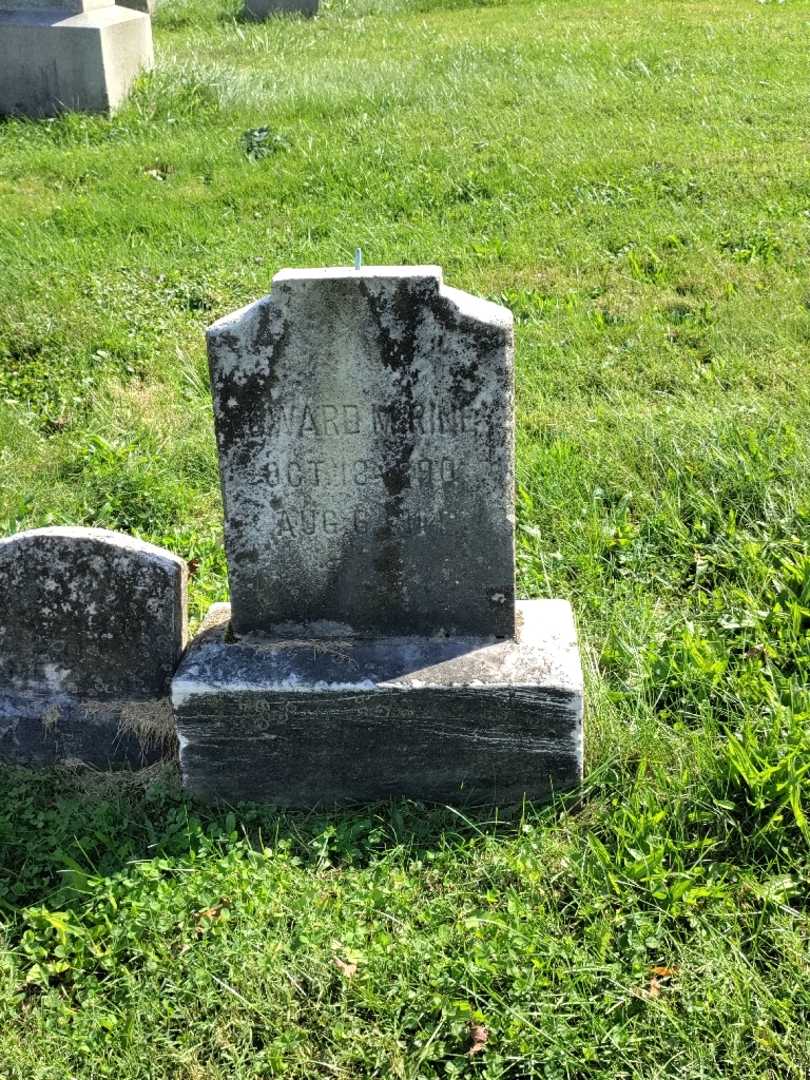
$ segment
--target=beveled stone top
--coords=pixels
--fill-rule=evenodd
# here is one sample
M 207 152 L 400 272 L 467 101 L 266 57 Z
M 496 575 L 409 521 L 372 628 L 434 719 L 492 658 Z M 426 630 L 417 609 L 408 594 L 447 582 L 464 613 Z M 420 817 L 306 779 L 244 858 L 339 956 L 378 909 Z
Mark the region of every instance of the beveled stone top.
M 514 636 L 514 457 L 512 317 L 507 309 L 444 285 L 439 267 L 369 267 L 284 270 L 275 276 L 270 295 L 216 322 L 209 330 L 208 343 L 225 515 L 225 532 L 235 633 L 314 637 L 480 634 Z

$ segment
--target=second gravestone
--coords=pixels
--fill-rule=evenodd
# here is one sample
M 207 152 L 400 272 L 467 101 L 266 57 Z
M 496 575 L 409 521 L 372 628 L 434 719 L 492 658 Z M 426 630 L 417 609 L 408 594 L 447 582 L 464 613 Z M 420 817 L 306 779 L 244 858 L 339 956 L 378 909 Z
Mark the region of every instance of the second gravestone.
M 284 271 L 274 278 L 272 295 L 216 323 L 209 332 L 209 352 L 225 514 L 225 535 L 233 606 L 215 606 L 173 680 L 183 779 L 192 792 L 210 799 L 269 801 L 290 806 L 348 803 L 397 796 L 440 801 L 492 802 L 541 797 L 579 782 L 582 763 L 582 680 L 572 614 L 563 601 L 516 601 L 514 581 L 513 349 L 510 312 L 444 285 L 438 267 Z
M 186 641 L 186 564 L 170 552 L 124 535 L 100 529 L 51 527 L 24 532 L 0 540 L 0 762 L 42 765 L 82 762 L 103 768 L 116 765 L 142 766 L 171 753 L 175 739 L 169 696 L 170 680 Z

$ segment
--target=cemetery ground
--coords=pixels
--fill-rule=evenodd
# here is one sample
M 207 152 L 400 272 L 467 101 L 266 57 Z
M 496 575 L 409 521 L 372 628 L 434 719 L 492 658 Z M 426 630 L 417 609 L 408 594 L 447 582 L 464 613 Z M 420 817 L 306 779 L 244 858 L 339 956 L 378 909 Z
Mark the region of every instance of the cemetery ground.
M 810 188 L 807 134 L 810 3 L 585 0 L 476 6 L 420 0 L 327 2 L 317 20 L 246 25 L 215 0 L 165 0 L 156 17 L 157 66 L 116 116 L 0 123 L 0 524 L 4 533 L 62 522 L 127 530 L 190 560 L 192 616 L 228 595 L 203 331 L 213 319 L 265 293 L 278 267 L 349 264 L 358 244 L 372 263 L 441 263 L 448 283 L 503 302 L 515 312 L 517 345 L 519 589 L 522 595 L 569 597 L 577 614 L 587 673 L 587 778 L 582 790 L 549 806 L 469 812 L 399 803 L 338 814 L 275 813 L 259 806 L 205 810 L 182 797 L 171 766 L 141 776 L 2 769 L 0 787 L 0 1078 L 267 1077 L 807 1078 L 810 1061 L 809 843 L 810 675 Z

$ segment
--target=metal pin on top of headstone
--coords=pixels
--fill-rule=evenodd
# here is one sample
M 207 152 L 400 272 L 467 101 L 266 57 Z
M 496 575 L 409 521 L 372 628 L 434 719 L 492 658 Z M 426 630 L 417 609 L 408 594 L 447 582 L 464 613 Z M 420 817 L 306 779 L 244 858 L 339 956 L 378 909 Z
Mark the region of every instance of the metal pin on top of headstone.
M 363 257 L 361 248 L 357 247 L 355 250 L 354 259 L 354 269 L 359 270 L 362 266 Z

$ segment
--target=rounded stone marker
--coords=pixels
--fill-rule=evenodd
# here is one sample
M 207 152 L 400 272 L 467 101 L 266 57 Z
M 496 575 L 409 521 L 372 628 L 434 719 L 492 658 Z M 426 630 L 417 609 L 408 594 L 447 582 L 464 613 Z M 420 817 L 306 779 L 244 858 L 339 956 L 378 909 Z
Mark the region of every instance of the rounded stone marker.
M 0 759 L 20 764 L 46 764 L 79 760 L 102 767 L 118 764 L 140 765 L 156 760 L 173 741 L 173 721 L 168 697 L 170 682 L 186 641 L 186 565 L 182 559 L 163 549 L 122 534 L 99 529 L 55 527 L 28 531 L 0 540 Z

